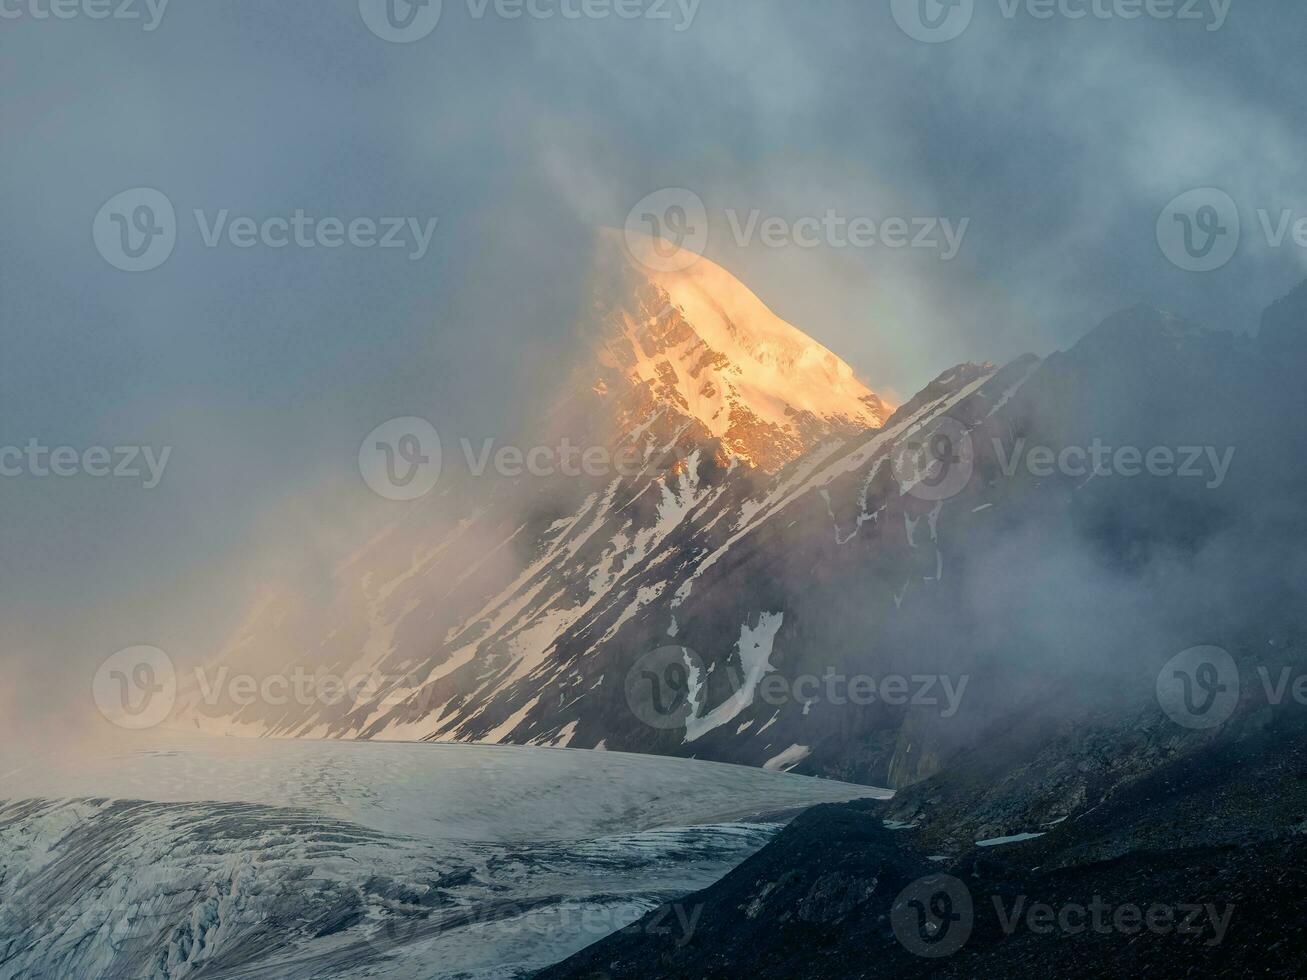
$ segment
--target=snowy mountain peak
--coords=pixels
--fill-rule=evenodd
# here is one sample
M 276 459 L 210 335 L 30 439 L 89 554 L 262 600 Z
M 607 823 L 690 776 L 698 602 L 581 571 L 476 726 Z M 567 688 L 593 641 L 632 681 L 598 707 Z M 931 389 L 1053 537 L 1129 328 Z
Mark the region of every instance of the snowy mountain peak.
M 592 334 L 597 373 L 585 387 L 599 397 L 621 405 L 620 410 L 607 412 L 608 417 L 623 418 L 630 429 L 644 422 L 650 413 L 670 410 L 700 423 L 731 456 L 768 471 L 776 471 L 838 430 L 880 428 L 893 409 L 855 377 L 851 367 L 827 348 L 776 315 L 734 275 L 706 258 L 696 257 L 684 268 L 664 271 L 684 263 L 667 259 L 668 243 L 636 240 L 606 230 L 598 236 L 594 311 L 598 321 Z

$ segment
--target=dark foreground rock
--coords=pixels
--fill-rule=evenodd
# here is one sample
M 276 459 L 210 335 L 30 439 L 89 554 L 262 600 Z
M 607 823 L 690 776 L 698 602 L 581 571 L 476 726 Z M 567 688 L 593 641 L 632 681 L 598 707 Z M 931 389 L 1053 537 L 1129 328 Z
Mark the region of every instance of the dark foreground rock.
M 1023 731 L 990 741 L 989 753 L 971 760 L 985 778 L 944 773 L 892 801 L 816 807 L 719 883 L 680 902 L 678 921 L 696 921 L 695 930 L 650 928 L 660 912 L 538 975 L 543 980 L 570 978 L 902 977 L 1297 976 L 1307 965 L 1307 738 L 1300 709 L 1270 716 L 1253 710 L 1207 741 L 1167 743 L 1163 726 L 1106 727 L 1084 740 L 1081 755 L 1108 749 L 1119 776 L 1092 770 L 1067 812 L 1040 827 L 1019 822 L 1065 798 L 1066 754 L 1035 719 Z M 1007 836 L 1039 832 L 1039 837 L 986 847 L 976 847 L 977 827 L 992 826 L 998 812 L 1012 820 Z M 993 787 L 1007 785 L 1008 810 L 993 803 Z M 907 815 L 915 822 L 905 828 L 893 818 Z

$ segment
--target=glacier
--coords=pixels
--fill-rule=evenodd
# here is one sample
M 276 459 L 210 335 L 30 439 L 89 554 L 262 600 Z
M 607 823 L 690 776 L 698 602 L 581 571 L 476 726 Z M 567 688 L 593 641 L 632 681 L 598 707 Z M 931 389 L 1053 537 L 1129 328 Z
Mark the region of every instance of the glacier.
M 0 779 L 0 977 L 262 977 L 521 978 L 668 904 L 662 927 L 689 938 L 699 911 L 676 901 L 716 880 L 767 842 L 796 811 L 815 803 L 892 795 L 886 790 L 717 763 L 616 753 L 509 746 L 223 738 L 159 733 L 115 742 L 72 760 L 41 759 Z

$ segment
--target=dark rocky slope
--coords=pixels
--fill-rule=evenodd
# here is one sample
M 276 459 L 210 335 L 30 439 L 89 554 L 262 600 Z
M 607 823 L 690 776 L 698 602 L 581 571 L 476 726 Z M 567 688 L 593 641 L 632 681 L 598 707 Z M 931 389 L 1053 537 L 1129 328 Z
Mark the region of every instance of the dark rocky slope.
M 918 648 L 973 678 L 965 709 L 948 719 L 935 712 L 905 712 L 892 771 L 901 790 L 892 802 L 817 808 L 716 885 L 680 903 L 700 911 L 700 926 L 688 943 L 639 928 L 612 936 L 540 976 L 562 977 L 1279 976 L 1299 975 L 1307 961 L 1307 690 L 1307 510 L 1304 506 L 1307 355 L 1307 285 L 1269 309 L 1256 339 L 1206 332 L 1142 307 L 1113 317 L 1069 352 L 1050 357 L 1000 411 L 968 429 L 977 445 L 976 477 L 938 520 L 951 574 L 908 600 L 876 639 Z M 1085 446 L 1096 438 L 1115 446 L 1232 447 L 1236 458 L 1222 481 L 1139 476 L 997 475 L 1002 463 L 984 452 L 997 425 L 1008 447 L 1021 438 L 1052 447 Z M 1229 692 L 1225 710 L 1210 720 L 1165 709 L 1161 692 L 1174 675 L 1169 658 L 1199 644 L 1228 650 L 1230 670 L 1210 679 L 1192 675 L 1198 693 Z M 844 765 L 865 757 L 852 739 Z
M 678 903 L 698 913 L 700 925 L 689 941 L 647 927 L 659 913 L 539 975 L 539 980 L 570 978 L 884 977 L 1065 976 L 1297 976 L 1307 960 L 1307 752 L 1307 724 L 1298 716 L 1265 725 L 1251 716 L 1219 738 L 1106 786 L 1104 796 L 1074 809 L 1039 838 L 993 847 L 975 847 L 968 805 L 980 796 L 981 775 L 963 770 L 956 780 L 948 772 L 922 784 L 917 798 L 934 800 L 914 828 L 887 830 L 885 816 L 920 804 L 868 802 L 815 808 L 794 821 L 776 840 L 715 885 Z M 1033 812 L 1043 795 L 1037 788 L 1050 767 L 1037 754 L 1004 759 L 995 752 L 984 775 L 1027 779 L 1011 796 L 1012 809 Z M 950 894 L 956 919 L 933 945 L 922 937 L 912 900 Z

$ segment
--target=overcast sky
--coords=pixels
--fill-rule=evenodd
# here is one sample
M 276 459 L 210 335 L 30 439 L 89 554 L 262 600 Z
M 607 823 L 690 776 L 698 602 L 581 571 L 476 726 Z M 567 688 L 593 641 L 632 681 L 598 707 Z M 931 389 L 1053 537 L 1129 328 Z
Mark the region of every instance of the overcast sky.
M 622 226 L 635 202 L 661 188 L 691 189 L 706 205 L 709 256 L 737 274 L 782 316 L 841 354 L 872 388 L 903 400 L 951 364 L 1065 348 L 1111 311 L 1145 300 L 1222 329 L 1252 330 L 1261 309 L 1305 276 L 1304 247 L 1269 248 L 1257 211 L 1307 217 L 1307 69 L 1301 55 L 1307 15 L 1297 4 L 1199 0 L 1191 18 L 1042 16 L 1014 0 L 976 0 L 970 22 L 955 39 L 927 44 L 899 26 L 914 4 L 887 0 L 703 0 L 701 5 L 621 0 L 633 17 L 564 17 L 580 0 L 535 0 L 542 17 L 504 18 L 478 0 L 445 0 L 438 23 L 421 39 L 395 44 L 370 31 L 357 0 L 185 0 L 128 6 L 140 19 L 91 18 L 97 0 L 69 0 L 69 19 L 46 17 L 50 0 L 0 1 L 0 352 L 0 445 L 173 447 L 158 487 L 127 478 L 0 476 L 0 652 L 14 668 L 5 713 L 32 714 L 49 686 L 83 687 L 84 667 L 129 644 L 154 643 L 183 656 L 211 650 L 262 580 L 332 558 L 352 538 L 354 505 L 368 496 L 355 467 L 359 441 L 378 422 L 422 414 L 453 438 L 505 432 L 524 392 L 544 385 L 575 320 L 591 226 Z M 937 249 L 743 242 L 732 229 L 766 217 L 967 221 L 955 258 Z M 1243 221 L 1239 251 L 1215 272 L 1182 271 L 1158 248 L 1157 219 L 1176 195 L 1209 185 L 1229 192 Z M 405 217 L 404 248 L 236 247 L 224 231 L 213 248 L 204 239 L 224 210 L 234 219 Z M 157 269 L 119 270 L 97 249 L 97 213 L 118 193 L 142 186 L 161 192 L 176 210 L 176 247 Z

